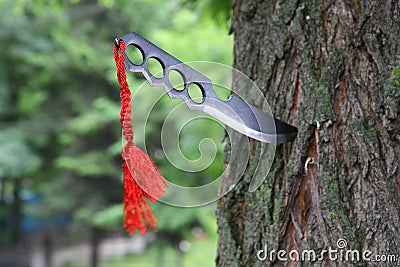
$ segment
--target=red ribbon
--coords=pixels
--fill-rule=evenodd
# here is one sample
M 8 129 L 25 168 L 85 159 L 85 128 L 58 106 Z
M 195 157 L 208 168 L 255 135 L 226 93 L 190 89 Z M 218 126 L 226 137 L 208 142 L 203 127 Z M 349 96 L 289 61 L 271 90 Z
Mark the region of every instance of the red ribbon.
M 165 190 L 168 186 L 163 177 L 159 172 L 157 168 L 148 155 L 139 149 L 135 144 L 133 140 L 134 136 L 132 125 L 132 108 L 130 104 L 131 100 L 131 92 L 127 83 L 124 63 L 124 59 L 126 47 L 125 43 L 119 39 L 119 47 L 114 44 L 114 58 L 116 63 L 118 80 L 120 87 L 121 106 L 120 117 L 120 122 L 122 126 L 122 130 L 126 143 L 123 148 L 122 153 L 124 176 L 124 227 L 129 234 L 134 234 L 137 230 L 143 235 L 148 227 L 156 230 L 156 224 L 149 204 L 146 199 L 156 202 L 165 192 Z

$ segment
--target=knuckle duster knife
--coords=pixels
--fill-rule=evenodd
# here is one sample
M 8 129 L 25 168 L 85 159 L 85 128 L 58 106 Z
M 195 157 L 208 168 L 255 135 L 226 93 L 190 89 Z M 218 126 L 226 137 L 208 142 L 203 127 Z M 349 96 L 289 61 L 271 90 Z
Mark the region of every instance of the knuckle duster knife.
M 151 86 L 160 86 L 164 88 L 170 98 L 182 98 L 189 109 L 203 111 L 233 129 L 251 138 L 264 142 L 278 144 L 293 141 L 297 135 L 297 128 L 278 119 L 247 103 L 238 96 L 232 93 L 228 100 L 221 100 L 214 91 L 211 80 L 158 47 L 135 32 L 132 32 L 114 40 L 114 56 L 117 67 L 117 75 L 120 86 L 121 106 L 121 123 L 126 143 L 122 152 L 122 157 L 124 161 L 124 210 L 125 220 L 124 225 L 128 233 L 132 234 L 137 230 L 143 234 L 149 226 L 155 230 L 155 222 L 146 198 L 154 202 L 162 196 L 168 186 L 149 156 L 136 147 L 133 141 L 133 135 L 131 115 L 132 111 L 130 104 L 130 91 L 126 79 L 125 69 L 130 72 L 141 72 Z M 126 53 L 126 48 L 131 45 L 135 46 L 142 53 L 143 61 L 134 65 Z M 178 89 L 173 86 L 168 78 L 171 71 L 176 71 L 182 76 L 184 85 L 182 89 Z M 148 62 L 152 59 L 158 60 L 163 69 L 163 74 L 160 78 L 150 72 Z M 200 90 L 202 95 L 200 99 L 192 97 L 188 89 L 194 83 Z

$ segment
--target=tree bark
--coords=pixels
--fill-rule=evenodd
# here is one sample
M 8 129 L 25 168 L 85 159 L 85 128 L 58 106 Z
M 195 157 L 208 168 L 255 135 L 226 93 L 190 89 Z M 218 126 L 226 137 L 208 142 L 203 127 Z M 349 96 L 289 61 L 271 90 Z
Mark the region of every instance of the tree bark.
M 308 1 L 290 0 L 286 1 L 236 0 L 233 5 L 232 31 L 235 35 L 234 67 L 249 76 L 259 87 L 265 95 L 275 116 L 298 127 L 299 131 L 297 139 L 289 144 L 278 145 L 271 171 L 262 185 L 256 192 L 248 193 L 248 187 L 255 168 L 253 158 L 260 153 L 260 145 L 258 141 L 251 140 L 251 158 L 240 182 L 232 191 L 219 200 L 217 214 L 219 239 L 216 266 L 312 266 L 312 262 L 269 260 L 262 261 L 257 258 L 258 251 L 267 247 L 269 252 L 273 250 L 314 250 L 319 253 L 328 248 L 337 249 L 337 241 L 342 238 L 347 241 L 346 249 L 363 251 L 370 250 L 373 255 L 400 255 L 400 204 L 400 76 L 400 4 L 398 0 L 377 1 L 367 0 L 333 0 L 329 1 L 313 0 Z M 367 262 L 339 259 L 331 262 L 325 254 L 316 266 L 365 266 Z M 252 93 L 243 88 L 235 89 L 260 108 L 261 100 L 252 98 Z M 233 159 L 233 165 L 244 160 L 238 157 Z M 396 266 L 397 262 L 385 266 Z M 229 177 L 223 182 L 228 184 Z

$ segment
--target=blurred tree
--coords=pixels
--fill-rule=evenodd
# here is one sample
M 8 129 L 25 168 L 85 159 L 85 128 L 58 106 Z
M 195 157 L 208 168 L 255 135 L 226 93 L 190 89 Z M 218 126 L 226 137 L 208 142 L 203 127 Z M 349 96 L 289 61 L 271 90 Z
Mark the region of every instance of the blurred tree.
M 44 161 L 42 167 L 36 174 L 29 177 L 30 183 L 23 189 L 30 189 L 41 195 L 44 201 L 35 209 L 29 209 L 31 215 L 40 216 L 54 222 L 58 212 L 70 212 L 75 222 L 79 222 L 81 210 L 77 208 L 87 201 L 85 207 L 95 212 L 95 207 L 99 210 L 110 203 L 110 198 L 114 202 L 120 202 L 120 183 L 118 179 L 111 179 L 110 174 L 118 173 L 116 166 L 118 161 L 114 154 L 97 152 L 110 146 L 109 140 L 116 140 L 118 136 L 117 120 L 118 104 L 103 99 L 111 98 L 118 99 L 118 93 L 113 94 L 107 86 L 108 81 L 105 75 L 109 67 L 107 60 L 97 60 L 95 49 L 102 49 L 109 52 L 106 45 L 93 48 L 87 41 L 90 31 L 95 32 L 95 25 L 93 21 L 84 21 L 81 28 L 76 27 L 77 21 L 91 13 L 98 16 L 107 10 L 99 5 L 84 5 L 80 8 L 67 2 L 64 6 L 59 4 L 49 5 L 43 2 L 24 2 L 2 1 L 2 28 L 0 41 L 5 49 L 1 51 L 2 64 L 7 64 L 6 73 L 2 80 L 2 86 L 0 90 L 5 96 L 7 108 L 2 110 L 3 123 L 2 128 L 8 129 L 13 128 L 19 134 L 24 134 L 27 144 Z M 33 163 L 27 153 L 9 145 L 9 150 L 2 150 L 9 161 L 13 155 L 22 163 Z M 87 125 L 84 130 L 78 120 L 79 115 L 85 119 L 90 116 L 92 120 L 98 122 Z M 93 139 L 83 134 L 97 131 L 101 138 Z M 69 156 L 82 154 L 81 161 L 78 165 Z M 11 170 L 18 171 L 23 170 L 23 166 L 13 165 Z M 65 186 L 76 187 L 80 190 L 65 191 Z M 19 192 L 14 192 L 14 203 L 19 203 L 18 199 Z M 15 229 L 19 227 L 20 221 L 14 220 Z M 15 133 L 9 140 L 18 140 Z M 98 177 L 97 181 L 91 180 L 93 176 Z M 78 167 L 86 165 L 85 171 Z M 106 127 L 114 122 L 115 127 Z M 99 194 L 90 192 L 97 189 Z M 91 113 L 91 101 L 94 107 Z M 106 139 L 110 135 L 115 138 Z M 75 182 L 79 176 L 80 182 Z M 92 196 L 98 196 L 95 201 Z M 46 210 L 42 207 L 47 204 Z
M 196 10 L 204 17 L 212 18 L 212 20 L 216 21 L 222 25 L 228 27 L 232 15 L 232 11 L 231 7 L 232 1 L 230 0 L 221 0 L 217 1 L 207 0 L 199 1 L 201 0 L 181 0 L 183 6 L 188 6 L 191 10 Z
M 275 116 L 300 127 L 298 137 L 293 143 L 278 146 L 273 166 L 263 185 L 254 193 L 247 192 L 256 162 L 251 160 L 242 180 L 233 190 L 219 201 L 217 214 L 219 238 L 217 266 L 311 266 L 312 262 L 291 261 L 284 263 L 277 260 L 263 262 L 257 259 L 257 251 L 268 247 L 268 251 L 314 250 L 317 254 L 330 247 L 334 248 L 339 237 L 348 240 L 347 249 L 363 251 L 370 250 L 375 255 L 399 254 L 400 235 L 399 206 L 400 197 L 399 140 L 400 92 L 397 80 L 400 56 L 399 36 L 400 22 L 400 1 L 386 1 L 384 5 L 370 0 L 344 1 L 238 1 L 234 5 L 232 28 L 235 35 L 234 66 L 252 78 L 266 95 Z M 331 262 L 325 253 L 322 266 L 341 266 L 352 264 L 341 259 Z M 251 140 L 252 155 L 259 153 L 261 143 Z M 365 266 L 367 262 L 358 262 L 353 266 Z M 237 89 L 245 95 L 243 87 Z M 240 156 L 232 162 L 240 162 Z
M 0 208 L 7 208 L 6 202 L 12 205 L 12 221 L 13 227 L 11 236 L 11 240 L 14 244 L 18 244 L 21 240 L 21 221 L 22 213 L 21 194 L 22 180 L 30 175 L 39 167 L 40 161 L 37 155 L 33 154 L 20 132 L 10 129 L 0 132 L 0 184 L 2 192 L 0 198 Z M 12 193 L 12 198 L 7 201 L 5 195 L 6 193 L 7 183 L 11 184 L 10 189 Z M 7 213 L 2 213 L 0 216 L 2 229 L 7 229 L 5 221 Z M 2 231 L 0 240 L 7 240 L 7 231 Z
M 13 192 L 12 187 L 3 185 L 11 178 L 24 178 L 22 189 L 31 190 L 40 196 L 41 202 L 24 206 L 22 212 L 48 220 L 51 226 L 58 225 L 58 213 L 69 214 L 68 232 L 77 240 L 91 240 L 93 247 L 92 267 L 97 265 L 97 250 L 102 234 L 108 231 L 121 230 L 122 214 L 122 189 L 120 164 L 121 138 L 119 122 L 119 94 L 112 55 L 112 41 L 115 37 L 134 30 L 158 44 L 182 60 L 212 60 L 230 64 L 232 60 L 231 51 L 225 48 L 232 46 L 232 39 L 224 34 L 226 30 L 206 17 L 182 6 L 180 1 L 143 0 L 131 1 L 116 0 L 26 1 L 2 0 L 0 4 L 0 47 L 0 64 L 2 71 L 0 75 L 0 130 L 10 134 L 0 141 L 0 201 Z M 160 148 L 159 133 L 168 101 L 164 101 L 149 122 L 149 139 L 154 140 L 148 150 L 166 177 L 177 177 L 176 183 L 198 183 L 209 180 L 209 176 L 222 168 L 222 144 L 218 149 L 218 158 L 215 164 L 204 173 L 196 175 L 188 182 L 186 174 L 169 164 L 166 158 L 155 156 Z M 203 219 L 205 210 L 194 210 L 181 217 L 171 216 L 167 223 L 158 225 L 160 236 L 165 230 L 181 237 L 195 224 L 208 225 Z M 184 142 L 201 139 L 203 131 L 208 128 L 207 123 L 202 123 L 192 130 L 188 130 Z M 47 232 L 44 238 L 46 249 L 52 250 L 53 233 Z M 185 154 L 194 159 L 198 153 L 197 147 L 186 146 Z M 142 77 L 130 75 L 133 90 L 144 81 Z M 0 206 L 0 216 L 9 217 L 9 204 L 2 202 L 4 206 Z M 221 128 L 209 133 L 221 141 Z M 143 124 L 138 108 L 136 124 Z M 166 207 L 165 214 L 175 213 L 174 208 Z M 148 96 L 143 103 L 155 101 Z M 211 209 L 207 209 L 205 213 L 210 214 Z

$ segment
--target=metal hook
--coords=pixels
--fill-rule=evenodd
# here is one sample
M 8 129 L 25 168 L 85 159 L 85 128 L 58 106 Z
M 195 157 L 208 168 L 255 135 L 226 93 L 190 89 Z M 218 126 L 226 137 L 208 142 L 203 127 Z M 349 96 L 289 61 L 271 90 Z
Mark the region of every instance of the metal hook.
M 119 50 L 120 45 L 119 42 L 120 39 L 119 38 L 115 38 L 114 41 L 114 43 Z

